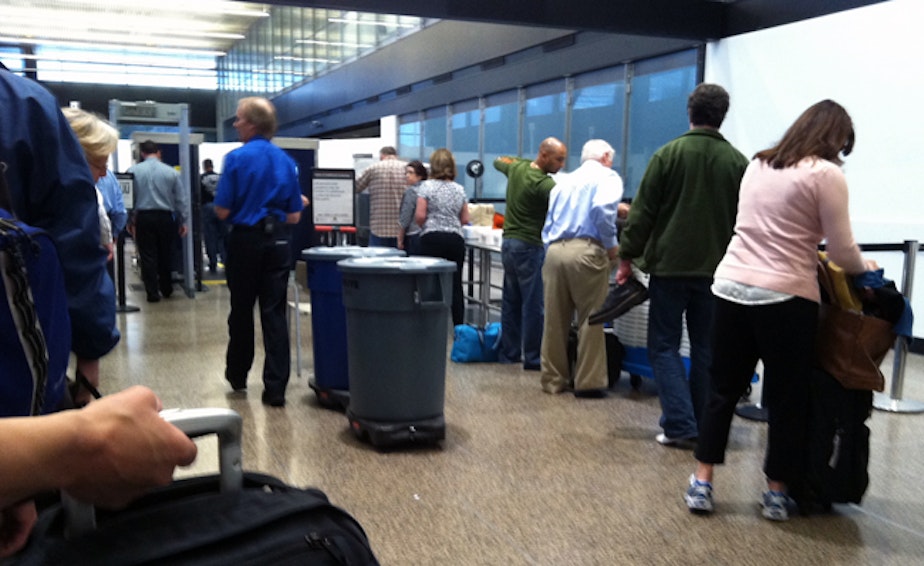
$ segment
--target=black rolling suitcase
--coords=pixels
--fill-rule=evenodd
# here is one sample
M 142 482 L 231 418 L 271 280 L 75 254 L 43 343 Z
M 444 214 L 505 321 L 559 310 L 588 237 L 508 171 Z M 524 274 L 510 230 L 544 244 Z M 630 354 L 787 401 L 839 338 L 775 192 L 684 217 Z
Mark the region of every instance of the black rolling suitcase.
M 804 513 L 829 512 L 834 503 L 860 503 L 869 483 L 868 465 L 870 453 L 870 431 L 866 423 L 872 412 L 873 392 L 868 390 L 845 389 L 833 376 L 816 367 L 812 374 L 808 430 L 808 445 L 806 465 L 806 480 L 799 493 L 793 493 Z
M 334 565 L 378 565 L 362 527 L 349 513 L 331 504 L 321 490 L 295 488 L 269 476 L 242 472 L 240 464 L 240 416 L 227 409 L 178 411 L 179 419 L 170 419 L 192 437 L 215 431 L 219 434 L 221 475 L 177 480 L 168 487 L 151 492 L 125 509 L 113 512 L 98 511 L 66 500 L 42 512 L 28 546 L 14 560 L 14 564 L 123 565 L 159 564 L 180 565 L 285 565 L 289 564 Z

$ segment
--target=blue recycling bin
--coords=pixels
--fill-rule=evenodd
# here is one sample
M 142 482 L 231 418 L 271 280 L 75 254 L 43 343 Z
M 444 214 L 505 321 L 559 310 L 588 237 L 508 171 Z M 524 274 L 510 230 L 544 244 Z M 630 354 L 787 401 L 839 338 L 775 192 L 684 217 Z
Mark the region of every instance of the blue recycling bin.
M 405 252 L 396 248 L 378 247 L 343 246 L 333 247 L 319 246 L 303 250 L 302 257 L 306 261 L 307 283 L 310 292 L 314 378 L 309 380 L 309 386 L 314 390 L 321 405 L 330 408 L 345 409 L 349 401 L 349 380 L 346 318 L 342 290 L 342 276 L 337 267 L 337 262 L 343 259 L 359 257 L 375 257 L 404 256 Z

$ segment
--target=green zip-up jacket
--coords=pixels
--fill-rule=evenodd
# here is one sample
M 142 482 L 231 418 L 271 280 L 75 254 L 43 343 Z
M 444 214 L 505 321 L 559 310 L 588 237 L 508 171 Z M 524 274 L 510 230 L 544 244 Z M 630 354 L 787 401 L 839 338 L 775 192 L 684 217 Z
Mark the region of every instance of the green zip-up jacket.
M 634 260 L 637 266 L 652 275 L 671 277 L 711 277 L 724 254 L 733 232 L 736 216 L 740 182 L 749 160 L 717 131 L 709 128 L 694 128 L 658 149 L 650 160 L 631 207 L 626 226 L 621 234 L 619 254 L 621 258 Z

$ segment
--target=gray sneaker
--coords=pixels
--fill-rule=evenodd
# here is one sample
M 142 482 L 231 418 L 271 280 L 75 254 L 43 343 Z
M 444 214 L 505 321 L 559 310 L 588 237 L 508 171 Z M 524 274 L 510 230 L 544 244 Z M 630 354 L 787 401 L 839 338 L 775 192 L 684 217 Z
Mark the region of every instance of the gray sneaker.
M 778 491 L 769 490 L 762 493 L 761 504 L 763 517 L 773 521 L 788 521 L 790 511 L 796 508 L 796 502 L 785 493 Z
M 696 480 L 695 475 L 690 475 L 689 486 L 684 495 L 684 499 L 688 508 L 692 513 L 699 514 L 711 514 L 714 510 L 712 483 Z

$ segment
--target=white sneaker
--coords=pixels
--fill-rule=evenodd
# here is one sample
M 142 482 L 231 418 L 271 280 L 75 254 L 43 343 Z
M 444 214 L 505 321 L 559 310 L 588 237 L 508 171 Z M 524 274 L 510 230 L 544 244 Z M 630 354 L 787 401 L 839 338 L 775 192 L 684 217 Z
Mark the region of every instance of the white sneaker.
M 663 433 L 659 433 L 654 439 L 661 445 L 686 449 L 691 449 L 695 448 L 697 442 L 697 438 L 672 438 L 667 436 Z
M 763 492 L 761 500 L 762 513 L 763 517 L 773 521 L 788 521 L 790 510 L 796 509 L 796 502 L 784 492 L 768 490 Z
M 692 513 L 699 514 L 708 514 L 714 512 L 713 493 L 713 488 L 711 483 L 698 480 L 691 474 L 688 488 L 683 496 L 688 508 Z

